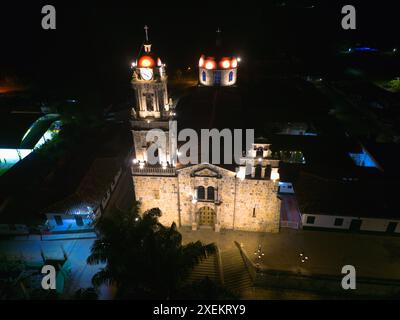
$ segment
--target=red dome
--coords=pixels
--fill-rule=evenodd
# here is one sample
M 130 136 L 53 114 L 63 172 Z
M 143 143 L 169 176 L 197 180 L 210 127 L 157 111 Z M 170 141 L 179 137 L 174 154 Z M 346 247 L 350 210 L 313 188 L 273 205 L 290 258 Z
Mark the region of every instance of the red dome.
M 153 58 L 152 57 L 148 55 L 141 56 L 138 62 L 138 66 L 141 67 L 146 68 L 150 68 L 155 66 L 155 62 Z
M 237 68 L 238 64 L 237 58 L 233 56 L 217 56 L 219 57 L 201 55 L 199 62 L 199 67 L 201 68 L 205 67 L 207 69 L 224 69 Z

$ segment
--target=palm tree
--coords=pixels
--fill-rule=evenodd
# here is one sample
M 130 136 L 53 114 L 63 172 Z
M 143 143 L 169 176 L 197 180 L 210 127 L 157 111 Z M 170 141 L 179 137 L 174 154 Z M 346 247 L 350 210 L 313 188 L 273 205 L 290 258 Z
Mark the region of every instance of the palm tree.
M 156 208 L 147 211 L 142 216 L 138 214 L 139 206 L 137 203 L 130 212 L 116 212 L 98 223 L 97 228 L 101 237 L 94 243 L 87 261 L 90 265 L 104 263 L 104 267 L 93 277 L 92 281 L 95 287 L 105 283 L 115 285 L 117 289 L 117 298 L 135 298 L 170 299 L 183 286 L 192 268 L 209 254 L 215 252 L 214 244 L 204 245 L 200 242 L 190 243 L 182 246 L 182 238 L 174 222 L 170 227 L 166 227 L 159 223 L 158 219 L 161 215 L 160 209 Z

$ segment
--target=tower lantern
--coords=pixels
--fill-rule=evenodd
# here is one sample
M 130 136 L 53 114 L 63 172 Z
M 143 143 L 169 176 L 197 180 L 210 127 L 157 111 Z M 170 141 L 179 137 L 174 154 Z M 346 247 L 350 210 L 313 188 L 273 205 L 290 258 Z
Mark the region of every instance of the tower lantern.
M 216 32 L 216 47 L 212 53 L 206 55 L 202 54 L 199 60 L 199 84 L 206 86 L 231 86 L 236 84 L 237 79 L 237 75 L 238 59 L 230 54 L 224 51 L 222 44 L 221 37 L 221 30 L 218 28 Z

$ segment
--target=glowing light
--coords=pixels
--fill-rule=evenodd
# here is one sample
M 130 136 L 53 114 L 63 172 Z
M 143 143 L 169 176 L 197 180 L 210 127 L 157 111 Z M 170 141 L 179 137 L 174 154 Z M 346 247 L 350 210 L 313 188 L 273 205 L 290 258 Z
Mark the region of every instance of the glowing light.
M 143 61 L 142 59 L 141 66 L 146 67 L 150 67 L 151 65 L 151 61 L 148 59 L 144 59 Z
M 230 63 L 229 60 L 224 60 L 221 62 L 221 66 L 226 69 L 230 67 Z
M 258 158 L 258 161 L 261 162 L 262 160 L 262 158 Z
M 199 67 L 203 67 L 204 63 L 204 59 L 202 56 L 199 61 Z
M 245 167 L 240 167 L 239 171 L 237 173 L 237 178 L 241 179 L 239 180 L 244 180 L 246 175 L 246 172 Z
M 139 168 L 142 169 L 144 168 L 144 162 L 140 162 L 139 164 Z
M 209 70 L 214 69 L 215 67 L 215 62 L 213 61 L 207 61 L 205 64 L 205 68 Z
M 138 160 L 137 159 L 133 159 L 133 163 L 136 164 L 138 163 Z
M 138 65 L 141 67 L 147 68 L 148 67 L 153 67 L 154 65 L 155 64 L 153 59 L 149 56 L 142 56 L 139 60 Z
M 279 180 L 280 176 L 278 172 L 278 168 L 272 168 L 271 175 L 271 180 L 275 181 L 278 180 Z
M 231 63 L 231 67 L 234 68 L 236 68 L 238 63 L 238 60 L 234 58 L 235 59 L 232 59 Z
M 237 62 L 241 62 L 241 58 L 239 56 L 237 59 Z
M 136 67 L 136 62 L 132 62 L 131 66 L 132 68 Z
M 159 57 L 157 60 L 157 64 L 158 66 L 162 66 L 162 63 Z

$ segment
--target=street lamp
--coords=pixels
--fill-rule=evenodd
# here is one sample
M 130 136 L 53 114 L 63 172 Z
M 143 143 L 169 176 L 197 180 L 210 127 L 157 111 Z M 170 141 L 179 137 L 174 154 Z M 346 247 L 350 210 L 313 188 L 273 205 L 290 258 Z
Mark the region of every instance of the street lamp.
M 256 257 L 256 266 L 259 267 L 260 267 L 260 265 L 262 261 L 262 257 L 264 256 L 264 251 L 263 253 L 261 244 L 259 244 L 257 249 L 254 253 L 254 254 Z
M 305 252 L 302 252 L 299 254 L 300 260 L 303 264 L 304 263 L 309 261 L 309 257 L 308 256 L 303 253 Z

